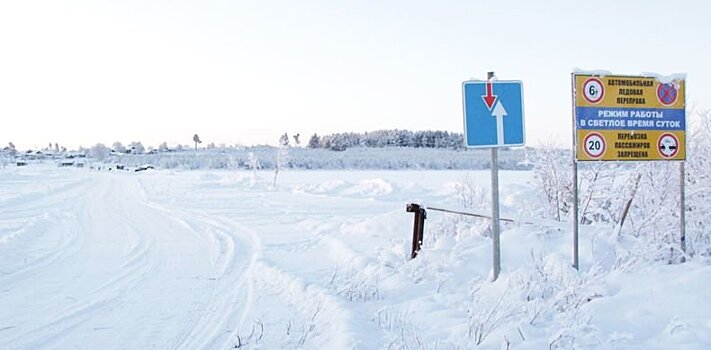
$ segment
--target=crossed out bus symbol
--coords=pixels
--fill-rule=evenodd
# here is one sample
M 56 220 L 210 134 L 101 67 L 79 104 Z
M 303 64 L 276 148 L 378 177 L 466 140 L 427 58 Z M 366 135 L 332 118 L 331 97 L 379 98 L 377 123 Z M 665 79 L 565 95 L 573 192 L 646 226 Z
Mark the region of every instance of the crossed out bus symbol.
M 678 91 L 675 86 L 671 83 L 660 83 L 657 88 L 657 97 L 660 102 L 664 105 L 668 106 L 673 104 L 676 102 L 678 95 Z

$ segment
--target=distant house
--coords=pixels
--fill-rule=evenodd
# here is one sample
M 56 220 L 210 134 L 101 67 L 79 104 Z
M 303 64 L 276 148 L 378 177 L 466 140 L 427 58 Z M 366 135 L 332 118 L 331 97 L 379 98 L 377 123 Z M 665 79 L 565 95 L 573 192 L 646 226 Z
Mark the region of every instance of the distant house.
M 142 165 L 144 166 L 140 166 L 135 169 L 134 168 L 134 172 L 139 172 L 148 170 L 152 170 L 155 168 L 151 165 Z
M 17 161 L 16 164 L 16 166 L 20 167 L 21 166 L 27 166 L 27 162 L 23 161 Z

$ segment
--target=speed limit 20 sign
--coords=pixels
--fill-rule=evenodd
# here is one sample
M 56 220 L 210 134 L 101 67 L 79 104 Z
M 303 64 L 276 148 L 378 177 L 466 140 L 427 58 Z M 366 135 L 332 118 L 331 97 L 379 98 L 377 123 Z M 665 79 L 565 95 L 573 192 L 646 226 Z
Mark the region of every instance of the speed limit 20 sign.
M 655 76 L 631 76 L 573 73 L 573 87 L 576 161 L 604 160 L 624 161 L 645 160 L 684 160 L 686 155 L 685 150 L 685 76 L 677 76 L 660 78 Z
M 598 159 L 605 153 L 606 147 L 606 142 L 604 137 L 600 133 L 596 132 L 590 132 L 584 139 L 584 143 L 583 147 L 585 152 L 590 158 L 594 159 Z

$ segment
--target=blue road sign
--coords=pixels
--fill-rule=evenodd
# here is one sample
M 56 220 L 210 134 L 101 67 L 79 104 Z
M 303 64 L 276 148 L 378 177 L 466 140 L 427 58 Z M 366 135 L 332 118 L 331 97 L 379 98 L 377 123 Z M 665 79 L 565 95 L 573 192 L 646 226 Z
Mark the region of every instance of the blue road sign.
M 522 81 L 464 81 L 463 86 L 464 130 L 465 146 L 471 148 L 493 148 L 498 147 L 521 146 L 525 143 L 523 100 Z

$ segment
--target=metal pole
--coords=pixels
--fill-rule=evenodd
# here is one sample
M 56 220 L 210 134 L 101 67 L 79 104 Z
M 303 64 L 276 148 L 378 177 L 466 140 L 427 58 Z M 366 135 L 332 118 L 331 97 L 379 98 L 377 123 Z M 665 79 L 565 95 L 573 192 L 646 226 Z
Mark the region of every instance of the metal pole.
M 498 167 L 498 148 L 491 148 L 491 175 L 492 197 L 492 219 L 491 224 L 493 239 L 493 281 L 496 281 L 500 272 L 501 267 L 500 250 L 500 234 L 499 201 Z
M 686 210 L 685 203 L 685 161 L 681 161 L 680 164 L 680 243 L 682 254 L 681 262 L 685 262 L 686 248 L 685 221 L 686 223 L 685 214 Z
M 577 129 L 576 112 L 575 108 L 577 95 L 576 94 L 576 83 L 575 74 L 571 74 L 571 84 L 573 96 L 571 110 L 572 108 L 573 122 L 573 160 L 573 209 L 573 267 L 577 270 L 579 270 L 579 221 L 578 214 L 579 210 L 578 175 L 577 152 Z
M 579 268 L 579 219 L 578 215 L 579 210 L 578 187 L 578 165 L 574 158 L 573 163 L 573 185 L 574 183 L 573 192 L 573 266 L 577 271 Z
M 501 267 L 500 240 L 499 196 L 498 171 L 498 149 L 494 146 L 491 150 L 491 175 L 492 197 L 492 212 L 491 227 L 493 238 L 493 281 L 496 281 L 499 275 Z M 487 72 L 487 80 L 491 81 L 495 77 L 495 72 Z M 502 142 L 497 139 L 498 143 Z

